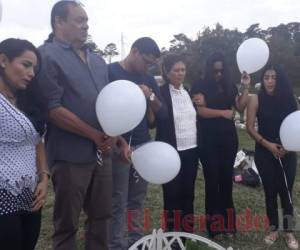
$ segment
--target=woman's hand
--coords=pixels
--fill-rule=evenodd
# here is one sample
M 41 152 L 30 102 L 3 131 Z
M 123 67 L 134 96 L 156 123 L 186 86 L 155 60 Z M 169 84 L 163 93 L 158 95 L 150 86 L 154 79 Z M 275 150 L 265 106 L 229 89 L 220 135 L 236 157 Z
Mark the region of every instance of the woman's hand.
M 195 94 L 197 95 L 193 95 L 192 101 L 194 102 L 196 106 L 204 106 L 205 104 L 204 96 L 201 94 Z
M 269 151 L 273 154 L 276 159 L 283 158 L 286 153 L 286 152 L 282 146 L 278 144 L 270 142 L 267 142 L 267 146 L 266 146 Z
M 48 181 L 48 176 L 44 175 L 42 179 L 38 184 L 35 191 L 34 196 L 34 200 L 32 205 L 33 207 L 32 211 L 37 211 L 39 210 L 45 205 L 48 191 L 48 185 L 49 179 Z

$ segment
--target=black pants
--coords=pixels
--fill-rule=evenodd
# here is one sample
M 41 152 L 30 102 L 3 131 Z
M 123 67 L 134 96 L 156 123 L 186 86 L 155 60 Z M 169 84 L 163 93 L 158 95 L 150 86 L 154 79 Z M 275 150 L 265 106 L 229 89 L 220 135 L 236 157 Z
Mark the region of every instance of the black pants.
M 206 223 L 207 231 L 210 237 L 213 237 L 218 234 L 227 232 L 230 233 L 235 233 L 236 229 L 235 221 L 235 212 L 232 195 L 232 185 L 233 168 L 238 146 L 238 141 L 236 132 L 235 131 L 230 134 L 225 134 L 217 140 L 203 145 L 200 152 L 200 159 L 203 166 L 203 170 L 205 181 L 205 199 Z
M 39 236 L 41 223 L 41 211 L 32 213 L 19 215 L 0 215 L 0 249 L 7 250 L 33 250 L 37 242 Z
M 282 169 L 278 160 L 268 151 L 260 146 L 256 146 L 255 157 L 255 162 L 263 183 L 265 194 L 266 210 L 270 225 L 270 230 L 277 230 L 279 226 L 279 221 L 277 200 L 278 194 L 281 201 L 281 205 L 283 212 L 283 229 L 286 231 L 292 231 L 294 226 L 293 217 L 293 207 L 289 200 L 288 192 L 286 186 Z M 288 188 L 291 195 L 292 195 L 292 189 L 296 173 L 297 159 L 296 153 L 288 153 L 285 157 L 281 159 L 283 165 L 287 180 Z
M 180 231 L 191 232 L 193 231 L 194 201 L 194 196 L 195 182 L 197 174 L 198 162 L 198 150 L 195 148 L 182 151 L 179 151 L 179 155 L 181 160 L 181 168 L 179 174 L 171 181 L 163 185 L 163 192 L 165 216 L 166 226 L 169 231 Z

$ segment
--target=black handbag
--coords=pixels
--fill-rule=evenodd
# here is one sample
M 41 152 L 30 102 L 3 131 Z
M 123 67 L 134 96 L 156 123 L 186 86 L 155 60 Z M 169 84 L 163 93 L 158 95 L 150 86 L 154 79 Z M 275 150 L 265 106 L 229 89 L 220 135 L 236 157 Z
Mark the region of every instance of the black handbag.
M 245 168 L 241 174 L 242 178 L 241 183 L 242 183 L 248 186 L 252 187 L 256 187 L 260 186 L 260 179 L 258 174 L 251 168 L 247 168 L 246 170 Z

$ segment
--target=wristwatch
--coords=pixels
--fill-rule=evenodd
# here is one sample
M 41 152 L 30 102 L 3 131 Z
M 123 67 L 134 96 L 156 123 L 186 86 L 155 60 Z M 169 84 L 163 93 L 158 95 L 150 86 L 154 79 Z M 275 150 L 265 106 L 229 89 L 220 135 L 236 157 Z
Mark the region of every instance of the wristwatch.
M 152 92 L 149 97 L 150 102 L 151 101 L 154 101 L 155 99 L 155 94 L 156 93 Z

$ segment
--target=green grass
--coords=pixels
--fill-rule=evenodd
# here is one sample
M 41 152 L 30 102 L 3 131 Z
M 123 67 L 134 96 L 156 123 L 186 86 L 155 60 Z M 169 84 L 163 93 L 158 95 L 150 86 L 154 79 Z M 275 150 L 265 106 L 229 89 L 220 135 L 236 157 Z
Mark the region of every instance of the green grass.
M 245 213 L 246 209 L 250 209 L 252 218 L 256 215 L 265 216 L 264 195 L 262 187 L 256 188 L 252 188 L 237 184 L 234 184 L 233 195 L 237 214 L 242 216 Z M 231 246 L 235 249 L 246 250 L 262 250 L 266 249 L 275 250 L 282 250 L 286 249 L 285 242 L 281 239 L 271 247 L 267 248 L 263 242 L 264 232 L 260 227 L 260 230 L 254 230 L 254 229 L 244 232 L 239 231 L 235 240 L 224 239 L 217 242 L 225 247 Z M 160 217 L 163 206 L 162 201 L 162 191 L 160 185 L 149 185 L 149 188 L 145 203 L 145 208 L 147 209 L 149 218 L 149 227 L 147 233 L 151 233 L 152 229 L 156 228 L 156 229 L 160 228 L 161 221 Z M 52 191 L 50 191 L 47 204 L 43 211 L 43 220 L 40 238 L 36 250 L 51 250 L 51 235 L 53 231 L 52 224 L 52 208 L 54 199 Z M 196 215 L 204 215 L 204 181 L 202 171 L 199 169 L 196 186 L 195 209 Z M 294 186 L 294 205 L 299 217 L 300 211 L 299 207 L 300 205 L 300 175 L 298 170 Z M 250 149 L 254 149 L 254 144 L 245 131 L 239 131 L 240 148 Z M 212 248 L 202 245 L 198 245 L 194 242 L 188 242 L 187 247 L 188 250 L 208 250 Z M 81 226 L 78 235 L 78 249 L 83 249 L 83 241 L 81 237 L 83 229 L 82 226 L 83 216 L 81 219 Z M 205 232 L 199 232 L 198 229 L 196 233 L 205 236 Z M 300 241 L 300 234 L 298 230 L 296 236 Z M 297 218 L 300 224 L 300 217 Z

